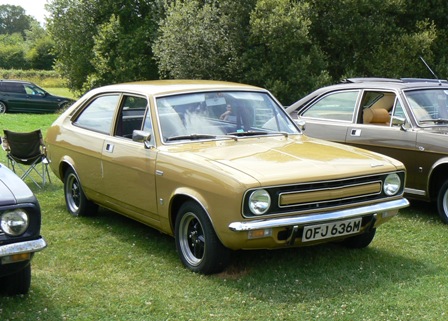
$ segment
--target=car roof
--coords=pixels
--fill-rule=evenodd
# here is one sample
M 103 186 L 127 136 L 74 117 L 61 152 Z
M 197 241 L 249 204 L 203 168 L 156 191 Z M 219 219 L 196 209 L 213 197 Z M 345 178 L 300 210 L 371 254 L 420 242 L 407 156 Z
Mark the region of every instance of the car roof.
M 389 78 L 362 77 L 358 78 L 351 78 L 343 79 L 340 83 L 320 88 L 307 95 L 286 108 L 286 112 L 290 113 L 301 107 L 304 104 L 310 101 L 324 93 L 344 89 L 362 89 L 366 88 L 370 89 L 387 90 L 408 90 L 428 88 L 443 88 L 448 89 L 448 81 L 446 80 L 419 78 L 399 78 L 401 79 Z
M 92 90 L 92 93 L 110 91 L 122 91 L 139 92 L 143 94 L 155 95 L 172 93 L 207 90 L 246 90 L 267 91 L 264 89 L 259 87 L 237 83 L 222 81 L 200 80 L 154 80 L 150 81 L 143 81 L 124 83 L 104 86 Z
M 18 80 L 4 79 L 0 79 L 0 82 L 9 83 L 16 83 L 27 84 L 31 84 L 31 82 L 27 81 Z

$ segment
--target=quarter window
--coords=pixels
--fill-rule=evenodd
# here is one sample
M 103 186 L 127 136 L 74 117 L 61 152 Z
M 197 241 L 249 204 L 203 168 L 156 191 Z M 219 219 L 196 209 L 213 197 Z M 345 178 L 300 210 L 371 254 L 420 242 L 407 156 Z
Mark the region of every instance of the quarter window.
M 352 121 L 354 112 L 358 97 L 358 91 L 352 91 L 346 92 L 336 93 L 328 95 L 321 99 L 304 112 L 302 116 L 304 117 L 344 121 Z
M 109 134 L 111 129 L 112 122 L 114 115 L 120 96 L 119 94 L 115 94 L 111 95 L 107 95 L 98 97 L 95 99 L 86 107 L 75 121 L 74 124 L 81 127 L 92 130 L 107 134 Z

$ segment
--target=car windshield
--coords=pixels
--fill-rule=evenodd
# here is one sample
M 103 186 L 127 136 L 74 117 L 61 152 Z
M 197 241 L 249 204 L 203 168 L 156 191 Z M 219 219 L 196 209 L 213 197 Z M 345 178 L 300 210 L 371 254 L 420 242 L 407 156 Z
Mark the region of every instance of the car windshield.
M 416 121 L 421 125 L 427 126 L 438 125 L 448 125 L 448 90 L 444 89 L 426 89 L 424 90 L 418 90 L 406 92 L 405 95 Z
M 247 137 L 271 135 L 283 135 L 296 134 L 300 132 L 281 107 L 273 100 L 269 94 L 261 92 L 225 91 L 209 92 L 175 95 L 157 99 L 157 108 L 162 138 L 164 142 L 184 141 L 227 138 L 234 139 L 241 137 Z

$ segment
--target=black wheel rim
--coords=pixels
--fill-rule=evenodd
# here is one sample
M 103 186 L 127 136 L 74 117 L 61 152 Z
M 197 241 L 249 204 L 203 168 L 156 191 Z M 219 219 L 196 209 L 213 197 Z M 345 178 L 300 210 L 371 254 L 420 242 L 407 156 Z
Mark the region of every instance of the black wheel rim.
M 202 262 L 204 255 L 206 246 L 204 233 L 202 225 L 200 221 L 194 213 L 189 212 L 184 215 L 180 223 L 180 231 L 178 236 L 179 238 L 180 249 L 187 263 L 192 266 L 197 266 Z

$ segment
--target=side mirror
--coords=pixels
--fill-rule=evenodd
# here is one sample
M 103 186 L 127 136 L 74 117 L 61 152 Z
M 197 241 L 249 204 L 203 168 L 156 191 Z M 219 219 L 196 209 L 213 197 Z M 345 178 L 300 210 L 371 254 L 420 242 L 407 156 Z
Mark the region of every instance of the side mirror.
M 151 140 L 151 133 L 145 131 L 139 130 L 134 130 L 132 136 L 132 140 L 136 142 L 140 142 L 144 143 L 145 147 L 145 148 L 149 149 L 152 147 L 153 147 L 150 142 Z
M 294 119 L 294 122 L 299 128 L 302 132 L 305 131 L 306 123 L 304 120 L 300 119 Z

